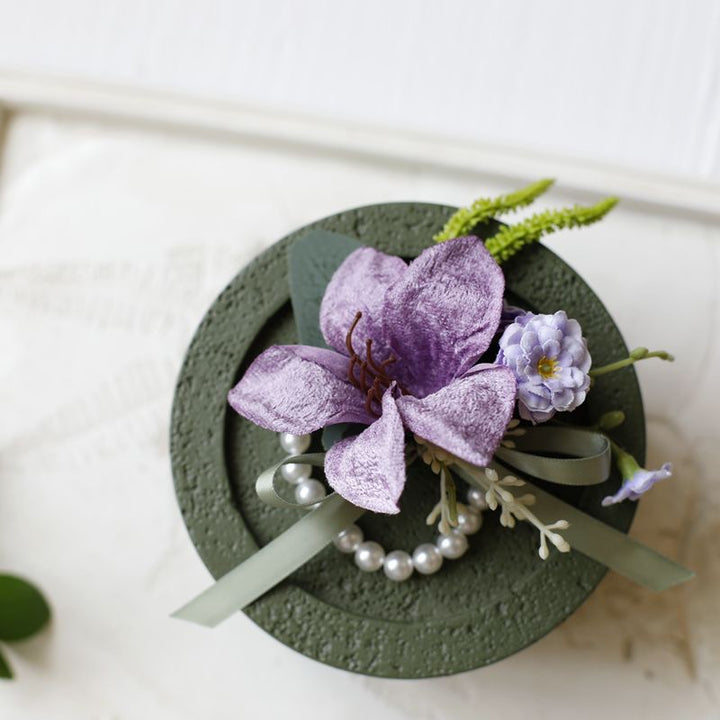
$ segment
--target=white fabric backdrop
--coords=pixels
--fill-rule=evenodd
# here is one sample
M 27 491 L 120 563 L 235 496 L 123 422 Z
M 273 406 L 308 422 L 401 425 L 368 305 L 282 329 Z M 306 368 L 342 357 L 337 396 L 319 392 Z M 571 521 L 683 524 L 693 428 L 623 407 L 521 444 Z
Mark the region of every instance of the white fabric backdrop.
M 650 361 L 638 368 L 648 405 L 650 464 L 673 460 L 677 477 L 657 487 L 640 508 L 632 534 L 696 569 L 696 581 L 658 596 L 611 575 L 579 612 L 537 645 L 495 666 L 452 678 L 408 683 L 369 679 L 326 668 L 291 652 L 239 614 L 212 632 L 169 619 L 168 614 L 210 581 L 191 545 L 175 504 L 169 466 L 167 435 L 174 382 L 186 347 L 205 309 L 234 273 L 263 248 L 296 227 L 342 208 L 379 201 L 411 199 L 461 204 L 479 194 L 508 188 L 478 187 L 465 178 L 408 167 L 314 156 L 303 152 L 21 115 L 10 124 L 0 180 L 0 431 L 0 567 L 30 576 L 43 587 L 55 609 L 51 630 L 8 651 L 19 680 L 0 687 L 0 717 L 23 720 L 172 719 L 258 717 L 345 718 L 536 718 L 604 720 L 608 717 L 711 718 L 720 713 L 720 635 L 716 618 L 720 571 L 716 542 L 720 526 L 717 430 L 720 240 L 717 226 L 639 214 L 620 207 L 601 225 L 553 238 L 549 243 L 598 290 L 630 344 L 669 348 L 679 356 L 675 366 Z M 555 193 L 552 204 L 572 201 Z

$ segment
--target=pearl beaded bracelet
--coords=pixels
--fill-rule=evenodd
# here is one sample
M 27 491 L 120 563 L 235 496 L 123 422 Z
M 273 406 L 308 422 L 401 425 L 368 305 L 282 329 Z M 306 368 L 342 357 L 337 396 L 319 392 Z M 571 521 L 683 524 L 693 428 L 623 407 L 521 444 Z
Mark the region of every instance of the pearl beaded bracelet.
M 384 548 L 377 542 L 365 539 L 362 529 L 354 523 L 340 532 L 333 540 L 334 544 L 341 552 L 354 555 L 354 562 L 361 571 L 376 572 L 382 567 L 385 575 L 391 580 L 398 582 L 406 580 L 416 571 L 423 575 L 430 575 L 440 570 L 445 559 L 454 560 L 464 555 L 468 548 L 467 536 L 477 533 L 482 525 L 482 511 L 487 508 L 484 494 L 479 488 L 468 488 L 467 507 L 458 511 L 458 526 L 448 534 L 440 534 L 434 543 L 421 543 L 411 554 L 403 550 L 396 550 L 386 553 Z M 311 477 L 311 465 L 290 463 L 282 466 L 281 473 L 284 479 L 295 487 L 295 501 L 303 505 L 312 505 L 322 500 L 326 494 L 325 486 L 319 481 Z M 310 435 L 298 436 L 282 432 L 279 437 L 282 449 L 290 455 L 297 455 L 306 452 L 310 445 Z

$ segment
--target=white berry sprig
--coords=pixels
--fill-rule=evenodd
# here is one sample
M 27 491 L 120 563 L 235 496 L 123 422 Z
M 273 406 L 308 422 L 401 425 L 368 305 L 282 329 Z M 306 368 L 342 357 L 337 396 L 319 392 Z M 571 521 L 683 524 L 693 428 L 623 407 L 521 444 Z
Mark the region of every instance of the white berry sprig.
M 509 474 L 500 479 L 496 470 L 492 468 L 485 468 L 484 476 L 478 476 L 478 480 L 485 491 L 485 499 L 489 509 L 494 510 L 500 507 L 500 523 L 505 527 L 511 528 L 515 526 L 517 520 L 529 522 L 540 532 L 540 544 L 537 552 L 542 559 L 547 559 L 549 555 L 548 541 L 560 552 L 566 552 L 570 551 L 570 545 L 561 534 L 554 531 L 567 529 L 570 525 L 566 520 L 560 520 L 548 525 L 544 524 L 529 508 L 535 503 L 535 495 L 527 494 L 517 497 L 507 488 L 512 487 L 522 487 L 525 482 Z

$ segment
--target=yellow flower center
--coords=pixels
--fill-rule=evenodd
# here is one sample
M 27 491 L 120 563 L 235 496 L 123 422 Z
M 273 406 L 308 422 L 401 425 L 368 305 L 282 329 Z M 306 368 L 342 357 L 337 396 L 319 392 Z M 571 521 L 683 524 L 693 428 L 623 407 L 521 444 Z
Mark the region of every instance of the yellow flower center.
M 537 370 L 543 379 L 550 379 L 554 377 L 557 369 L 557 362 L 555 359 L 544 356 L 538 361 Z

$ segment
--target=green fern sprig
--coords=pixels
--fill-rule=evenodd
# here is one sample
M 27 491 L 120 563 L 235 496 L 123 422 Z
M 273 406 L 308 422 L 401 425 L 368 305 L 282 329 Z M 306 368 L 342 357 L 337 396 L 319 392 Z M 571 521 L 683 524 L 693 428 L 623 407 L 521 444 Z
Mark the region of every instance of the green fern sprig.
M 608 197 L 595 205 L 587 207 L 577 206 L 560 210 L 548 210 L 534 215 L 515 225 L 502 227 L 495 235 L 486 241 L 486 248 L 498 263 L 504 262 L 525 246 L 538 241 L 541 237 L 561 229 L 578 227 L 591 224 L 603 218 L 619 201 L 617 197 Z
M 441 232 L 434 236 L 434 241 L 440 242 L 469 234 L 480 223 L 505 213 L 512 212 L 531 203 L 550 188 L 555 182 L 551 179 L 542 179 L 512 193 L 494 198 L 479 198 L 468 207 L 462 208 L 457 211 L 449 218 Z

